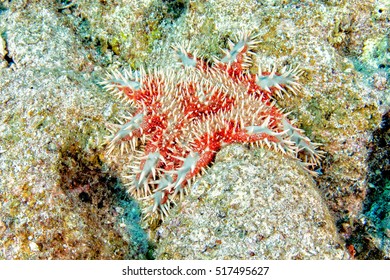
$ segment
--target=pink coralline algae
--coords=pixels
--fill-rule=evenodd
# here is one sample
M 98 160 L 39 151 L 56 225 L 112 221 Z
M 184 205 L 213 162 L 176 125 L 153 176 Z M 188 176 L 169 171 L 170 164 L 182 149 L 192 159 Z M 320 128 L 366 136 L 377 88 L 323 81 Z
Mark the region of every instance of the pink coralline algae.
M 243 34 L 236 37 L 236 43 L 229 42 L 230 49 L 225 51 L 225 56 L 220 60 L 214 57 L 214 63 L 209 63 L 197 57 L 196 52 L 190 52 L 181 46 L 173 48 L 181 66 L 162 69 L 131 71 L 112 71 L 102 83 L 107 90 L 112 91 L 129 101 L 134 110 L 134 114 L 126 119 L 126 124 L 111 126 L 113 134 L 109 139 L 108 150 L 109 154 L 118 146 L 122 153 L 131 151 L 134 157 L 131 169 L 130 181 L 127 185 L 131 194 L 151 201 L 146 217 L 156 213 L 166 216 L 176 196 L 182 198 L 198 175 L 203 173 L 213 160 L 216 154 L 223 146 L 233 143 L 242 143 L 269 148 L 295 159 L 306 169 L 313 173 L 312 168 L 320 163 L 321 152 L 317 150 L 318 144 L 314 144 L 304 135 L 302 130 L 293 126 L 293 122 L 288 119 L 286 114 L 276 107 L 273 98 L 276 95 L 280 97 L 290 92 L 296 94 L 301 87 L 297 80 L 303 72 L 297 68 L 285 67 L 278 72 L 275 68 L 264 70 L 259 66 L 256 75 L 249 70 L 252 63 L 253 50 L 258 42 L 255 35 Z

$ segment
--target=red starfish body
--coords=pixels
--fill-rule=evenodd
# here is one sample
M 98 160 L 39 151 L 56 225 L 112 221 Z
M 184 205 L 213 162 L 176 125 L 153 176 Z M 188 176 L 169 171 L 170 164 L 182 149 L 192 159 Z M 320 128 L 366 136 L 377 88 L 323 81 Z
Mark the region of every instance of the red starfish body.
M 321 154 L 300 129 L 294 127 L 285 114 L 274 105 L 273 96 L 289 92 L 296 93 L 300 88 L 298 79 L 302 72 L 296 68 L 284 68 L 278 72 L 274 68 L 263 72 L 259 66 L 258 74 L 249 72 L 250 56 L 257 42 L 254 36 L 244 34 L 237 38 L 237 44 L 230 43 L 230 49 L 225 51 L 225 57 L 210 65 L 203 60 L 188 52 L 182 47 L 173 48 L 181 64 L 181 67 L 162 69 L 146 72 L 142 70 L 138 72 L 127 71 L 123 74 L 119 72 L 112 72 L 103 83 L 107 89 L 125 96 L 136 108 L 133 117 L 110 138 L 109 153 L 119 144 L 129 143 L 132 150 L 142 150 L 143 155 L 139 157 L 132 169 L 131 181 L 129 187 L 132 194 L 143 197 L 150 197 L 153 201 L 149 213 L 157 211 L 166 215 L 171 201 L 178 193 L 181 197 L 193 179 L 209 165 L 222 146 L 233 143 L 248 143 L 262 147 L 266 146 L 302 162 L 305 167 L 310 167 L 318 164 Z

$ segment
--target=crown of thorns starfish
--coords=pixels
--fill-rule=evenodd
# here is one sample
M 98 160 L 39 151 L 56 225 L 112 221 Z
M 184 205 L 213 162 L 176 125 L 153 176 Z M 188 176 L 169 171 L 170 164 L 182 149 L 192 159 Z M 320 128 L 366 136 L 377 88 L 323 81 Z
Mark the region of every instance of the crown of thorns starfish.
M 214 58 L 214 62 L 211 64 L 197 57 L 196 52 L 191 52 L 182 46 L 172 47 L 181 66 L 161 69 L 130 71 L 109 73 L 102 83 L 107 90 L 115 93 L 135 107 L 135 113 L 130 117 L 125 117 L 125 124 L 109 126 L 113 134 L 109 139 L 108 153 L 112 153 L 118 145 L 120 152 L 136 154 L 130 170 L 128 189 L 132 195 L 150 200 L 150 206 L 146 211 L 146 216 L 152 216 L 156 213 L 166 216 L 176 196 L 182 198 L 197 175 L 201 174 L 212 161 L 222 146 L 233 143 L 241 143 L 270 148 L 287 156 L 298 160 L 309 171 L 320 162 L 322 152 L 317 150 L 318 144 L 312 143 L 304 134 L 303 130 L 296 128 L 283 112 L 275 106 L 273 96 L 283 97 L 289 93 L 297 94 L 301 87 L 298 80 L 302 72 L 299 68 L 284 67 L 277 72 L 276 67 L 265 69 L 259 66 L 257 74 L 252 74 L 249 69 L 252 63 L 253 50 L 259 42 L 256 37 L 244 32 L 235 39 L 236 43 L 229 41 L 230 50 L 224 50 L 225 56 L 221 59 Z

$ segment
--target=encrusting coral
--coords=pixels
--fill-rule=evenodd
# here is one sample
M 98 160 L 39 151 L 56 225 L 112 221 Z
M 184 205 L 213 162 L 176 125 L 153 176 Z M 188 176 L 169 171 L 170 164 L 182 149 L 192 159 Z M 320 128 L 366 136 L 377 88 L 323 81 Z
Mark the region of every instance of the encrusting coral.
M 303 167 L 313 173 L 312 168 L 318 164 L 322 154 L 317 148 L 318 144 L 313 143 L 304 135 L 302 130 L 293 126 L 293 122 L 288 119 L 286 114 L 276 107 L 272 98 L 276 95 L 280 97 L 289 92 L 295 94 L 300 90 L 299 77 L 303 72 L 297 68 L 285 67 L 277 72 L 275 67 L 264 71 L 259 65 L 257 74 L 253 74 L 249 69 L 252 63 L 253 50 L 259 42 L 255 36 L 245 33 L 237 36 L 235 44 L 229 41 L 230 50 L 224 50 L 225 56 L 220 60 L 214 58 L 214 63 L 209 63 L 197 57 L 196 52 L 187 51 L 185 47 L 179 46 L 173 48 L 179 61 L 180 66 L 162 69 L 115 72 L 110 73 L 102 83 L 106 89 L 115 93 L 131 103 L 136 109 L 132 117 L 126 117 L 126 124 L 110 126 L 113 134 L 109 139 L 108 150 L 109 154 L 119 145 L 121 154 L 130 150 L 136 155 L 131 170 L 129 192 L 133 195 L 152 200 L 146 216 L 151 216 L 155 213 L 160 213 L 162 217 L 167 214 L 176 196 L 182 197 L 196 176 L 204 172 L 222 146 L 233 143 L 244 143 L 273 149 L 301 162 Z

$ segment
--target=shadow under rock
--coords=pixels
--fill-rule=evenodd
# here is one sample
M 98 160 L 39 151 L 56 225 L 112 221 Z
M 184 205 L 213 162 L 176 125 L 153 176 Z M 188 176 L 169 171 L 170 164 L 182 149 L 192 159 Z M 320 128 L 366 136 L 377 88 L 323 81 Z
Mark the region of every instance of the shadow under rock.
M 60 147 L 60 157 L 58 169 L 61 179 L 60 185 L 62 190 L 67 196 L 83 218 L 86 225 L 94 227 L 103 236 L 108 233 L 116 235 L 113 239 L 123 243 L 118 247 L 124 247 L 116 258 L 123 259 L 149 259 L 153 254 L 147 235 L 140 226 L 141 216 L 141 212 L 136 201 L 130 198 L 122 186 L 122 184 L 115 172 L 108 167 L 103 161 L 99 151 L 95 151 L 85 152 L 76 142 L 68 146 Z M 95 256 L 97 260 L 102 256 L 97 252 Z

